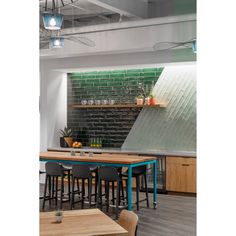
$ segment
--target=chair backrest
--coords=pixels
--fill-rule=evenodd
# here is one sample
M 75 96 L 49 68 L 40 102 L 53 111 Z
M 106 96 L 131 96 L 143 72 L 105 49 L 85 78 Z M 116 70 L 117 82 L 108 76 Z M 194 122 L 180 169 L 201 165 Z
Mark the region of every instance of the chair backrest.
M 107 166 L 103 166 L 98 169 L 98 176 L 100 180 L 111 181 L 116 181 L 120 180 L 120 178 L 118 172 L 116 168 Z
M 122 210 L 119 218 L 117 222 L 118 224 L 128 231 L 128 236 L 135 236 L 136 234 L 137 227 L 138 223 L 138 217 L 134 212 L 126 210 Z
M 45 165 L 46 174 L 54 176 L 59 176 L 63 175 L 63 169 L 61 165 L 59 163 L 55 162 L 47 162 Z
M 85 179 L 90 178 L 91 174 L 89 165 L 83 165 L 75 164 L 77 165 L 72 165 L 72 176 L 73 176 L 77 178 Z
M 145 165 L 141 166 L 138 166 L 133 168 L 132 171 L 134 174 L 144 174 L 146 172 L 147 166 Z

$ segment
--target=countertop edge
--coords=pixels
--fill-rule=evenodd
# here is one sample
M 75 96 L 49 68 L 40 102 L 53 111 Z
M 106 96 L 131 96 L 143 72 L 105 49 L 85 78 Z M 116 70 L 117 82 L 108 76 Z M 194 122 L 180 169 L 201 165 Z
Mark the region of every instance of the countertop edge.
M 173 151 L 153 150 L 149 151 L 135 150 L 129 150 L 110 148 L 112 149 L 106 148 L 88 148 L 90 147 L 82 148 L 68 148 L 54 147 L 51 147 L 47 148 L 47 152 L 48 151 L 69 152 L 73 150 L 73 151 L 77 152 L 81 152 L 81 151 L 85 152 L 102 153 L 115 153 L 134 154 L 144 155 L 163 156 L 171 156 L 176 157 L 174 156 L 185 157 L 191 157 L 196 158 L 196 152 L 180 151 Z

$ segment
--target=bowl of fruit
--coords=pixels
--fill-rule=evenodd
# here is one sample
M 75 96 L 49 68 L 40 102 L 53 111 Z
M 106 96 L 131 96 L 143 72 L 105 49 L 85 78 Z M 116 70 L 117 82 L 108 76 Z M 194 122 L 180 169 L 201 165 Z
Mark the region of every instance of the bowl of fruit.
M 72 147 L 75 148 L 81 148 L 82 147 L 82 143 L 77 141 L 75 143 L 74 141 Z

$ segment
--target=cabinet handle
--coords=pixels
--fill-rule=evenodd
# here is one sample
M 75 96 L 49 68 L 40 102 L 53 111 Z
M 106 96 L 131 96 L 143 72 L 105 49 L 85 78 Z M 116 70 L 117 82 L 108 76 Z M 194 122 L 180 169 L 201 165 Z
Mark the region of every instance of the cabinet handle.
M 189 164 L 182 164 L 182 166 L 189 166 Z

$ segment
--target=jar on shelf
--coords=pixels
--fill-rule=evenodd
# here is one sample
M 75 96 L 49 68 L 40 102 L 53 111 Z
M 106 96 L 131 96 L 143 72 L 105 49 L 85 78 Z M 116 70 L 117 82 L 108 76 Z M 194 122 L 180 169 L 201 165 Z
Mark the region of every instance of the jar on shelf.
M 106 99 L 104 99 L 101 101 L 102 105 L 107 105 L 108 104 L 108 100 Z
M 87 100 L 82 100 L 81 103 L 81 105 L 87 105 Z
M 115 104 L 115 100 L 111 99 L 108 100 L 109 105 L 114 105 Z
M 146 97 L 145 100 L 144 104 L 146 105 L 150 105 L 150 97 Z
M 95 105 L 100 105 L 101 104 L 101 100 L 95 100 Z
M 90 99 L 89 101 L 88 99 L 88 105 L 93 105 L 94 104 L 94 100 Z

